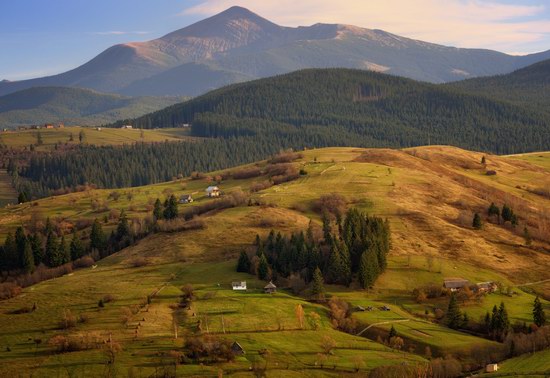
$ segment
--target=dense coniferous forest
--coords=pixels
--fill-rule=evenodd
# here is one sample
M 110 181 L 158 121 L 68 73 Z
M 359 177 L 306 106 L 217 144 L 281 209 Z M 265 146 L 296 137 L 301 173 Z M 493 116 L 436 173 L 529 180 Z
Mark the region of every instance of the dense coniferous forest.
M 345 69 L 311 69 L 280 76 L 225 87 L 184 103 L 178 104 L 136 119 L 117 122 L 112 127 L 128 123 L 141 128 L 172 127 L 191 122 L 194 136 L 219 137 L 260 135 L 269 138 L 278 137 L 298 146 L 304 142 L 317 144 L 319 140 L 328 139 L 334 144 L 365 145 L 376 147 L 404 147 L 429 144 L 447 144 L 475 150 L 485 150 L 497 153 L 510 153 L 550 148 L 550 117 L 545 112 L 521 107 L 505 102 L 496 101 L 484 96 L 471 95 L 451 87 L 434 85 L 378 73 Z
M 550 115 L 539 108 L 518 106 L 503 100 L 496 101 L 484 96 L 471 95 L 450 86 L 439 86 L 372 72 L 344 69 L 311 69 L 280 76 L 230 86 L 136 119 L 120 121 L 109 126 L 116 127 L 127 123 L 139 128 L 172 127 L 191 122 L 193 136 L 205 138 L 201 141 L 110 147 L 85 146 L 62 154 L 31 154 L 28 164 L 18 170 L 13 163 L 8 167 L 23 198 L 35 198 L 48 195 L 54 190 L 73 187 L 88 183 L 104 188 L 117 188 L 143 185 L 165 181 L 180 175 L 188 175 L 193 171 L 211 171 L 262 159 L 284 148 L 296 149 L 333 146 L 378 147 L 396 148 L 430 144 L 449 144 L 469 149 L 503 153 L 550 149 Z

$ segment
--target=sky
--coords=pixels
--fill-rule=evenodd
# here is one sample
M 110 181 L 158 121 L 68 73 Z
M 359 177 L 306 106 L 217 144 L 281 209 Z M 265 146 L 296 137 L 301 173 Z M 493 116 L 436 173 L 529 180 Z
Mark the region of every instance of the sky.
M 329 23 L 344 23 L 372 29 L 380 29 L 407 37 L 457 47 L 486 48 L 513 54 L 526 54 L 550 49 L 550 0 L 297 0 L 74 0 L 0 0 L 0 79 L 20 80 L 63 72 L 79 66 L 114 44 L 154 39 L 236 5 L 242 6 L 278 24 L 288 26 L 310 25 L 318 22 Z

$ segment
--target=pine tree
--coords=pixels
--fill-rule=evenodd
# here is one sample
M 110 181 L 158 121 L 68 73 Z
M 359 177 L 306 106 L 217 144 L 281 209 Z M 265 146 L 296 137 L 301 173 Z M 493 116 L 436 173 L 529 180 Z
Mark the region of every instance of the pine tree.
M 397 332 L 393 325 L 392 324 L 389 334 L 389 339 L 393 338 L 391 337 L 395 337 L 397 336 Z
M 178 216 L 178 209 L 177 200 L 175 196 L 171 195 L 167 200 L 165 203 L 164 213 L 163 214 L 164 218 L 169 220 L 174 219 Z
M 379 265 L 377 259 L 377 254 L 372 251 L 364 251 L 361 257 L 358 275 L 359 275 L 359 281 L 361 285 L 364 289 L 371 287 L 374 283 L 379 273 Z
M 488 215 L 491 216 L 496 216 L 497 218 L 498 223 L 500 223 L 500 209 L 492 202 L 488 209 Z
M 502 208 L 501 215 L 504 222 L 510 221 L 511 223 L 513 215 L 513 211 L 508 205 L 504 204 Z
M 15 238 L 15 242 L 17 250 L 16 254 L 16 258 L 14 261 L 14 266 L 17 268 L 23 268 L 23 263 L 22 259 L 24 255 L 26 246 L 28 243 L 28 241 L 23 228 L 21 226 L 16 229 Z
M 59 256 L 61 264 L 65 264 L 71 261 L 71 258 L 70 249 L 68 246 L 64 235 L 62 235 L 61 240 L 59 244 Z
M 478 230 L 482 228 L 482 221 L 480 215 L 477 213 L 474 214 L 474 215 L 472 224 L 473 228 Z
M 62 259 L 59 253 L 59 244 L 57 238 L 53 232 L 50 232 L 47 237 L 45 251 L 45 256 L 46 264 L 51 267 L 56 267 L 61 265 Z
M 42 243 L 39 234 L 35 233 L 34 235 L 30 236 L 29 237 L 29 242 L 31 246 L 33 254 L 33 258 L 35 265 L 39 265 L 40 263 L 44 262 L 44 251 L 42 247 Z
M 130 230 L 128 221 L 124 209 L 121 213 L 117 227 L 116 232 L 116 240 L 119 241 L 125 240 L 126 238 L 130 237 Z
M 237 272 L 242 272 L 246 273 L 250 272 L 250 270 L 251 264 L 248 256 L 246 252 L 243 249 L 240 254 L 237 266 Z
M 534 323 L 539 327 L 543 327 L 546 323 L 546 316 L 541 302 L 538 296 L 535 299 L 534 303 L 533 312 L 533 317 Z
M 530 234 L 526 226 L 524 226 L 523 235 L 525 242 L 525 244 L 526 246 L 530 246 L 532 243 L 532 239 Z
M 76 231 L 76 229 L 73 229 L 72 240 L 71 238 L 70 249 L 71 260 L 76 260 L 80 258 L 84 255 L 84 248 L 80 239 Z
M 266 255 L 262 255 L 259 262 L 258 269 L 258 277 L 260 280 L 264 280 L 268 277 L 269 269 L 267 260 L 265 256 Z
M 327 212 L 323 212 L 322 218 L 323 226 L 323 232 L 324 240 L 326 244 L 330 244 L 332 240 L 332 230 L 329 216 Z
M 457 329 L 461 326 L 462 317 L 458 303 L 455 295 L 454 292 L 451 296 L 447 312 L 447 322 L 449 327 L 453 329 Z
M 103 231 L 100 223 L 96 217 L 93 224 L 90 235 L 90 249 L 95 250 L 99 251 L 101 255 L 105 247 L 105 235 Z
M 16 269 L 17 265 L 16 263 L 18 259 L 18 250 L 16 242 L 14 238 L 9 232 L 4 243 L 4 257 L 5 261 L 6 269 Z
M 158 220 L 162 219 L 163 213 L 162 206 L 161 202 L 159 198 L 157 198 L 154 204 L 153 215 L 154 219 L 157 220 Z
M 22 258 L 22 268 L 25 273 L 31 273 L 34 271 L 35 265 L 33 253 L 30 241 L 25 244 L 24 252 Z
M 312 298 L 319 300 L 325 299 L 324 298 L 325 289 L 324 286 L 324 281 L 323 276 L 321 270 L 317 267 L 314 272 L 313 274 L 311 292 Z

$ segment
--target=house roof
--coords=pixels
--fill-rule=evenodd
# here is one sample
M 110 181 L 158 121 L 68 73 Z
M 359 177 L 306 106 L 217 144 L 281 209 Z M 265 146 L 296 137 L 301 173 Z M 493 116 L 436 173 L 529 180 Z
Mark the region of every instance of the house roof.
M 445 279 L 444 280 L 444 287 L 447 288 L 453 289 L 457 288 L 461 288 L 467 285 L 468 285 L 469 281 L 462 278 L 447 278 Z
M 236 341 L 235 340 L 231 347 L 234 350 L 238 350 L 244 352 L 244 348 Z
M 271 281 L 263 288 L 266 289 L 275 289 L 276 287 Z
M 208 191 L 215 190 L 219 190 L 218 186 L 208 186 L 206 190 Z
M 246 281 L 234 281 L 233 283 L 232 281 L 232 286 L 241 286 L 246 285 Z

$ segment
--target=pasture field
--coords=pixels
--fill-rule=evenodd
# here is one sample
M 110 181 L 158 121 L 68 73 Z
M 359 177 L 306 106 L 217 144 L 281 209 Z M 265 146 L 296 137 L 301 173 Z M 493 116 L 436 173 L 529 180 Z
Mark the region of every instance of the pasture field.
M 531 322 L 531 308 L 536 294 L 549 294 L 546 283 L 529 286 L 523 284 L 549 279 L 550 241 L 544 236 L 550 200 L 533 192 L 531 182 L 548 180 L 550 172 L 539 164 L 511 157 L 487 156 L 487 166 L 480 165 L 482 154 L 449 147 L 435 146 L 402 150 L 335 148 L 302 151 L 303 157 L 291 164 L 307 173 L 297 179 L 250 193 L 251 186 L 269 179 L 265 176 L 243 179 L 226 178 L 218 184 L 226 195 L 240 191 L 251 197 L 248 205 L 202 214 L 203 228 L 179 232 L 154 234 L 88 268 L 23 289 L 18 297 L 0 302 L 0 376 L 23 371 L 37 376 L 120 375 L 148 376 L 176 370 L 178 375 L 226 376 L 251 376 L 266 368 L 269 376 L 338 376 L 367 371 L 381 365 L 425 363 L 425 347 L 430 347 L 434 356 L 456 355 L 463 357 L 477 350 L 500 347 L 497 343 L 432 322 L 435 310 L 448 306 L 445 298 L 416 303 L 412 295 L 413 289 L 428 284 L 441 285 L 445 277 L 463 277 L 471 282 L 494 281 L 503 289 L 479 299 L 459 304 L 474 321 L 504 301 L 512 322 Z M 261 293 L 264 283 L 250 275 L 234 272 L 238 253 L 252 243 L 256 234 L 265 236 L 272 228 L 285 234 L 306 229 L 310 221 L 320 227 L 320 214 L 314 209 L 317 198 L 336 194 L 366 212 L 388 218 L 392 231 L 392 247 L 387 268 L 370 291 L 327 285 L 327 295 L 341 297 L 354 306 L 375 306 L 376 311 L 355 311 L 352 316 L 361 324 L 374 324 L 378 332 L 387 332 L 393 324 L 407 346 L 399 352 L 370 339 L 337 331 L 330 322 L 327 308 L 281 288 L 274 296 Z M 203 179 L 186 179 L 142 187 L 119 189 L 98 189 L 47 198 L 29 203 L 0 209 L 0 238 L 21 224 L 51 218 L 68 227 L 83 222 L 85 234 L 90 229 L 85 225 L 98 217 L 108 232 L 116 226 L 116 214 L 124 208 L 130 220 L 149 216 L 155 199 L 192 193 L 195 202 L 178 206 L 180 211 L 212 201 L 203 192 L 215 176 L 228 172 L 213 172 Z M 201 365 L 189 363 L 175 366 L 177 352 L 196 332 L 200 321 L 200 330 L 241 344 L 247 353 L 231 362 Z M 121 344 L 114 363 L 105 368 L 107 355 L 105 347 L 56 355 L 48 341 L 57 335 L 84 335 Z M 500 224 L 485 216 L 490 202 L 512 205 L 520 220 L 520 227 Z M 301 327 L 294 313 L 297 305 L 320 316 L 320 328 Z M 86 320 L 67 330 L 60 329 L 59 323 L 65 309 Z M 196 295 L 188 310 L 178 306 L 184 284 L 192 284 Z M 230 282 L 246 279 L 249 289 L 246 293 L 231 291 Z M 326 335 L 337 343 L 332 354 L 324 355 L 321 345 Z M 483 229 L 475 231 L 470 224 L 475 211 L 483 215 Z M 519 228 L 527 225 L 533 236 L 532 244 L 527 245 Z M 100 308 L 97 302 L 108 295 L 115 298 Z M 18 314 L 19 310 L 36 304 L 37 311 Z M 515 359 L 502 363 L 514 372 L 514 364 Z M 494 169 L 498 174 L 487 176 L 486 169 Z M 247 166 L 266 167 L 266 161 Z M 386 304 L 390 311 L 376 309 Z M 543 300 L 547 312 L 550 304 Z M 241 166 L 227 171 L 243 170 Z
M 17 149 L 26 148 L 33 144 L 37 150 L 50 150 L 54 148 L 56 144 L 60 146 L 67 144 L 68 146 L 80 144 L 79 137 L 81 131 L 85 134 L 82 143 L 100 146 L 130 144 L 137 142 L 153 142 L 176 141 L 189 138 L 187 129 L 157 129 L 151 130 L 102 128 L 100 129 L 89 127 L 84 127 L 73 126 L 61 128 L 32 130 L 10 131 L 0 133 L 0 144 Z M 40 134 L 42 141 L 41 145 L 38 144 L 38 134 Z

